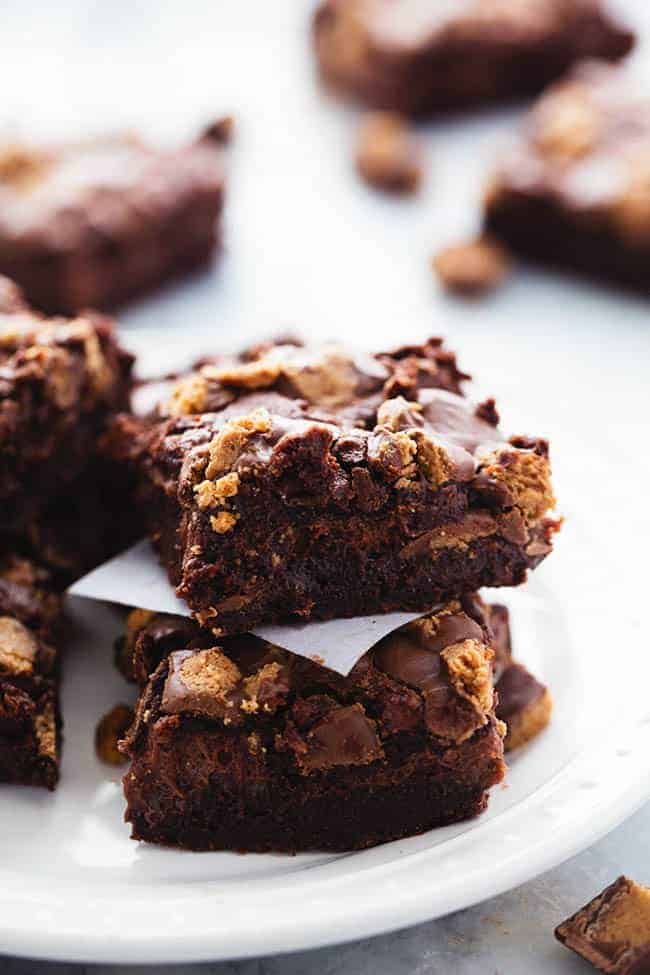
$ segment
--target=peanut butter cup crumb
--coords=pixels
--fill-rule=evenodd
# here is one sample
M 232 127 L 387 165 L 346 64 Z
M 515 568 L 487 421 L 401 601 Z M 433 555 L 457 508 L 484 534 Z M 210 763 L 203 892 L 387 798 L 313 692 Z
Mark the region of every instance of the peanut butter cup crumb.
M 368 184 L 385 192 L 411 194 L 417 190 L 422 178 L 422 150 L 414 138 L 406 121 L 399 115 L 389 112 L 374 112 L 366 115 L 361 124 L 359 131 L 356 152 L 356 166 L 360 176 Z
M 506 250 L 499 244 L 485 237 L 476 240 L 448 247 L 438 252 L 433 258 L 432 265 L 443 287 L 449 292 L 468 297 L 477 297 L 497 288 L 507 277 L 511 270 L 511 262 Z
M 180 677 L 187 688 L 194 693 L 206 693 L 218 699 L 225 701 L 226 697 L 234 688 L 241 679 L 241 674 L 237 666 L 224 654 L 216 648 L 201 651 L 187 658 L 183 663 L 180 669 Z
M 38 642 L 30 630 L 13 617 L 0 617 L 0 672 L 7 673 L 18 676 L 32 673 L 36 656 L 38 651 Z
M 201 413 L 205 410 L 208 392 L 208 383 L 204 375 L 200 373 L 195 373 L 181 381 L 172 392 L 167 408 L 170 416 L 175 417 Z
M 212 480 L 229 470 L 238 458 L 249 439 L 259 433 L 268 433 L 271 428 L 271 419 L 267 409 L 261 408 L 248 415 L 234 418 L 226 423 L 223 428 L 209 445 L 209 460 L 205 472 L 206 478 Z
M 237 521 L 237 515 L 224 510 L 220 512 L 215 516 L 210 516 L 210 525 L 212 530 L 218 534 L 224 534 L 231 530 L 235 525 Z
M 98 758 L 105 763 L 113 765 L 122 765 L 128 760 L 118 749 L 118 743 L 124 736 L 133 721 L 134 714 L 131 708 L 123 704 L 118 704 L 102 717 L 97 726 L 95 734 L 95 748 Z

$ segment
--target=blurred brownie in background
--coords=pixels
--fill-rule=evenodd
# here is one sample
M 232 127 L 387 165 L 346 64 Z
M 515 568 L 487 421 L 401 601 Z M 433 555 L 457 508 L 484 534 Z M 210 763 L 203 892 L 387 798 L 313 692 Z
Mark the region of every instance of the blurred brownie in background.
M 58 781 L 61 738 L 61 725 L 58 696 L 62 615 L 60 598 L 52 591 L 49 573 L 27 560 L 9 555 L 0 559 L 0 782 L 25 784 L 53 789 Z
M 155 149 L 133 136 L 118 136 L 58 145 L 41 146 L 12 143 L 0 146 L 0 272 L 14 279 L 25 291 L 31 304 L 48 312 L 71 313 L 87 308 L 108 308 L 155 287 L 172 276 L 206 263 L 218 242 L 218 220 L 222 207 L 224 187 L 223 144 L 228 135 L 227 127 L 215 123 L 195 143 L 173 150 Z
M 156 668 L 140 696 L 135 723 L 122 746 L 132 761 L 124 783 L 133 838 L 193 849 L 268 850 L 286 851 L 359 849 L 474 816 L 485 808 L 488 789 L 504 777 L 503 727 L 494 714 L 493 666 L 494 660 L 488 616 L 481 601 L 473 596 L 443 605 L 429 615 L 385 637 L 358 661 L 347 678 L 249 634 L 216 641 L 213 634 L 190 620 L 135 611 L 122 650 L 122 668 L 129 672 L 126 650 L 135 648 L 140 680 L 150 666 Z
M 533 94 L 563 74 L 577 60 L 591 56 L 616 61 L 631 50 L 635 35 L 608 10 L 603 0 L 395 0 L 323 0 L 314 18 L 314 41 L 321 73 L 330 84 L 372 106 L 415 115 L 467 108 L 476 105 Z
M 586 274 L 597 280 L 609 280 L 650 294 L 650 97 L 647 87 L 628 70 L 589 62 L 576 68 L 570 76 L 544 94 L 527 118 L 520 140 L 501 162 L 487 192 L 485 207 L 485 227 L 513 250 L 530 259 Z

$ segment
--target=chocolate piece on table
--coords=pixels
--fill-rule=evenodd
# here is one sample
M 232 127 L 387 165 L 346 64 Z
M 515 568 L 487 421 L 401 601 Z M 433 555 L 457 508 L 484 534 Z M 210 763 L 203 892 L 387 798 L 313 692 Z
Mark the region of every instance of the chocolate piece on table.
M 314 41 L 321 74 L 334 87 L 374 107 L 418 115 L 461 109 L 536 93 L 561 75 L 576 61 L 589 57 L 618 60 L 632 48 L 635 34 L 608 11 L 604 0 L 516 0 L 507 4 L 499 0 L 465 0 L 451 3 L 440 0 L 323 0 L 314 18 Z
M 554 504 L 546 442 L 505 436 L 496 427 L 497 415 L 491 400 L 477 407 L 458 393 L 460 375 L 451 356 L 435 342 L 361 360 L 339 347 L 263 346 L 256 356 L 208 366 L 182 381 L 159 418 L 119 417 L 110 434 L 113 454 L 138 469 L 143 516 L 172 583 L 200 622 L 218 635 L 250 631 L 263 622 L 356 616 L 399 609 L 424 612 L 440 601 L 484 586 L 516 585 L 549 553 L 557 524 L 546 516 Z
M 226 638 L 217 645 L 211 632 L 186 619 L 173 631 L 173 618 L 143 614 L 129 621 L 129 640 L 135 643 L 135 661 L 161 662 L 142 691 L 134 724 L 122 746 L 132 760 L 124 782 L 133 838 L 193 849 L 275 850 L 292 852 L 313 849 L 343 850 L 361 848 L 474 816 L 486 806 L 488 789 L 504 775 L 502 727 L 495 717 L 489 621 L 479 599 L 465 601 L 454 601 L 383 639 L 359 660 L 347 678 L 249 635 Z
M 116 765 L 126 764 L 126 757 L 118 748 L 118 744 L 127 732 L 134 719 L 134 712 L 129 706 L 122 704 L 117 704 L 98 721 L 95 733 L 95 750 L 99 759 L 107 764 Z
M 72 313 L 88 307 L 109 308 L 135 295 L 154 288 L 172 276 L 206 263 L 217 244 L 217 223 L 223 200 L 223 123 L 194 143 L 175 150 L 156 150 L 130 135 L 41 147 L 12 144 L 0 147 L 0 272 L 12 277 L 24 288 L 31 303 L 49 312 Z
M 377 189 L 393 193 L 408 194 L 416 192 L 422 177 L 422 153 L 409 129 L 408 124 L 397 114 L 385 112 L 370 113 L 362 119 L 358 137 L 356 153 L 356 164 L 359 174 L 365 182 Z
M 51 590 L 48 573 L 26 560 L 8 555 L 0 561 L 0 782 L 41 786 L 53 789 L 58 781 L 61 734 L 58 694 L 62 611 L 59 597 Z
M 625 876 L 621 876 L 588 904 L 557 927 L 554 935 L 564 944 L 607 975 L 647 975 L 650 971 L 650 888 L 638 884 Z
M 468 297 L 480 296 L 498 287 L 508 275 L 510 270 L 510 262 L 507 252 L 499 243 L 484 237 L 464 244 L 452 245 L 438 252 L 433 259 L 433 267 L 443 286 L 447 291 Z
M 108 494 L 111 485 L 100 474 L 100 467 L 108 463 L 97 458 L 97 443 L 110 412 L 128 408 L 131 382 L 132 357 L 119 346 L 111 320 L 90 312 L 74 319 L 45 319 L 28 308 L 12 282 L 0 278 L 0 298 L 4 310 L 0 314 L 0 537 L 4 550 L 17 548 L 29 534 L 44 531 L 50 539 L 57 535 L 57 525 L 90 496 L 90 481 L 100 479 Z
M 514 250 L 529 259 L 617 283 L 647 293 L 650 289 L 650 103 L 643 83 L 625 70 L 592 63 L 581 65 L 565 80 L 544 94 L 527 118 L 521 137 L 499 166 L 487 192 L 485 207 L 485 227 Z

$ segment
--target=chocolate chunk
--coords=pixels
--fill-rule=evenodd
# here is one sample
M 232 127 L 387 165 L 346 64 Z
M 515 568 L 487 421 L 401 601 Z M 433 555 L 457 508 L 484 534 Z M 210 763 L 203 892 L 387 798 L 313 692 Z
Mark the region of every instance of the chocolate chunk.
M 326 770 L 337 766 L 362 765 L 368 764 L 383 757 L 383 750 L 376 731 L 376 725 L 365 713 L 363 708 L 359 703 L 346 707 L 335 708 L 325 717 L 314 725 L 305 738 L 307 750 L 297 758 L 301 766 L 306 772 Z
M 549 723 L 552 710 L 552 700 L 547 687 L 536 679 L 523 665 L 512 661 L 506 668 L 496 687 L 498 698 L 497 717 L 505 722 L 508 729 L 505 742 L 507 751 L 520 747 L 538 735 Z
M 650 971 L 650 888 L 642 886 L 622 875 L 588 904 L 556 928 L 555 936 L 564 944 L 598 969 L 610 975 L 647 975 Z

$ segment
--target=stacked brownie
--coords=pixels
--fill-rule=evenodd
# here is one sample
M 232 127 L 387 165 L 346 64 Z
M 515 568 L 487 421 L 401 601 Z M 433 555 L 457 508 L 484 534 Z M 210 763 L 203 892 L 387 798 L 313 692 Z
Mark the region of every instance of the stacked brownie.
M 152 540 L 178 594 L 189 603 L 194 620 L 136 612 L 120 649 L 121 666 L 143 686 L 135 722 L 122 747 L 133 760 L 124 782 L 134 837 L 196 849 L 302 850 L 359 848 L 472 816 L 485 806 L 487 790 L 504 775 L 502 707 L 512 715 L 511 747 L 533 735 L 548 716 L 547 690 L 511 659 L 507 614 L 502 607 L 487 608 L 474 593 L 479 586 L 516 585 L 550 552 L 557 524 L 549 514 L 554 503 L 546 441 L 501 434 L 493 400 L 475 404 L 461 392 L 465 376 L 440 340 L 366 357 L 332 345 L 313 347 L 294 342 L 264 343 L 235 358 L 209 360 L 180 382 L 168 401 L 145 419 L 124 414 L 114 422 L 106 442 L 109 454 L 137 477 L 139 500 Z M 396 609 L 423 613 L 423 618 L 387 636 L 360 659 L 347 677 L 250 635 L 262 623 L 353 617 Z
M 2 277 L 0 291 L 0 780 L 53 787 L 57 782 L 60 736 L 58 701 L 59 660 L 62 634 L 62 612 L 58 592 L 68 579 L 109 554 L 127 537 L 135 525 L 127 520 L 119 473 L 98 454 L 98 444 L 111 413 L 129 406 L 132 359 L 119 345 L 111 322 L 95 314 L 86 314 L 74 319 L 44 318 L 28 308 L 15 284 Z

